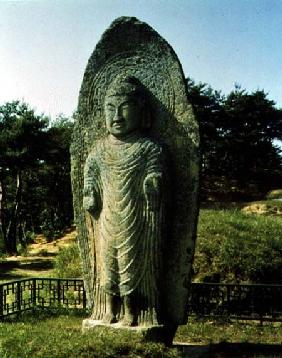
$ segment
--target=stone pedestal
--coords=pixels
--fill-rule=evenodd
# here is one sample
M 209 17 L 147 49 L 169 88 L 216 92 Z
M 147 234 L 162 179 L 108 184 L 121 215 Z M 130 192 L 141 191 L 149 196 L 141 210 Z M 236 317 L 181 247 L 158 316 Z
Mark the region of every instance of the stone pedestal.
M 141 339 L 145 341 L 150 341 L 161 342 L 167 345 L 171 345 L 174 336 L 177 328 L 176 326 L 154 325 L 156 326 L 123 326 L 119 323 L 110 324 L 106 324 L 99 320 L 88 319 L 84 319 L 82 323 L 82 332 L 85 333 L 88 331 L 97 331 L 101 328 L 105 328 L 111 330 L 117 329 L 121 330 L 134 332 L 140 335 Z

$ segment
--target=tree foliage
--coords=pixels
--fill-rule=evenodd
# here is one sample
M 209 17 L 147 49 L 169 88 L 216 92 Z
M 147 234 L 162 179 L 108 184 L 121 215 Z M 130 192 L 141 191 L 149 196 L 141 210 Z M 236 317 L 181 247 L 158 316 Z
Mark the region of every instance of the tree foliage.
M 275 107 L 275 103 L 267 98 L 267 94 L 263 90 L 258 90 L 252 93 L 248 93 L 237 85 L 229 95 L 225 96 L 205 84 L 196 84 L 188 78 L 188 89 L 189 97 L 200 123 L 200 131 L 202 144 L 203 166 L 203 190 L 202 195 L 206 198 L 214 191 L 218 190 L 222 196 L 226 189 L 229 199 L 233 189 L 234 199 L 247 198 L 247 193 L 253 193 L 254 196 L 265 193 L 270 190 L 279 187 L 282 177 L 282 163 L 281 152 L 274 144 L 274 139 L 282 139 L 282 110 Z
M 46 237 L 53 237 L 60 233 L 62 229 L 68 227 L 73 220 L 72 197 L 70 175 L 70 154 L 69 149 L 71 141 L 71 137 L 73 124 L 66 118 L 60 115 L 53 123 L 48 132 L 48 154 L 41 170 L 39 174 L 39 178 L 41 183 L 41 190 L 44 190 L 45 199 L 44 204 L 41 209 L 40 225 Z
M 71 133 L 71 124 L 64 118 L 59 118 L 53 125 L 49 127 L 49 119 L 43 115 L 38 115 L 25 102 L 13 101 L 0 106 L 0 233 L 2 245 L 8 253 L 17 253 L 17 243 L 25 245 L 30 232 L 44 230 L 44 220 L 48 222 L 48 230 L 55 230 L 71 223 L 72 218 L 72 212 L 70 182 L 69 174 L 70 170 L 69 146 Z
M 0 105 L 0 249 L 12 253 L 16 252 L 18 243 L 25 245 L 31 233 L 43 232 L 47 237 L 54 237 L 72 222 L 73 215 L 70 176 L 70 157 L 69 150 L 73 123 L 61 115 L 52 123 L 46 116 L 38 114 L 24 102 L 14 101 Z M 188 95 L 200 123 L 202 155 L 202 190 L 201 194 L 203 199 L 231 200 L 259 198 L 271 190 L 280 188 L 282 180 L 282 160 L 281 151 L 274 143 L 275 139 L 282 140 L 282 109 L 277 109 L 274 102 L 268 99 L 268 95 L 263 90 L 259 90 L 249 93 L 237 86 L 226 96 L 203 83 L 196 83 L 188 78 Z

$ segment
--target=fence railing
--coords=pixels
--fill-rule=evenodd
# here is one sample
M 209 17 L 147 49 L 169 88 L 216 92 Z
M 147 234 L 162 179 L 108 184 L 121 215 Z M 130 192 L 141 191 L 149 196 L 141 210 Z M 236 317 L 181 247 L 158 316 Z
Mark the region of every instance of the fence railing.
M 26 311 L 37 307 L 42 308 L 69 308 L 86 309 L 86 295 L 83 284 L 83 280 L 79 279 L 68 279 L 46 278 L 29 278 L 0 284 L 0 319 L 6 316 Z
M 241 319 L 253 319 L 278 321 L 282 321 L 282 285 L 250 285 L 207 283 L 192 283 L 191 288 L 191 293 L 189 299 L 189 314 L 192 315 L 214 317 L 222 316 Z M 87 304 L 86 299 L 86 295 L 83 284 L 83 280 L 77 279 L 37 278 L 29 278 L 0 284 L 0 319 L 10 315 L 20 313 L 37 307 L 42 308 L 51 308 L 86 309 Z
M 201 316 L 210 316 L 214 317 L 219 316 L 226 316 L 231 318 L 267 320 L 276 321 L 282 321 L 282 285 L 243 284 L 231 284 L 209 283 L 193 283 L 191 288 L 191 294 L 189 298 L 189 308 L 190 314 Z

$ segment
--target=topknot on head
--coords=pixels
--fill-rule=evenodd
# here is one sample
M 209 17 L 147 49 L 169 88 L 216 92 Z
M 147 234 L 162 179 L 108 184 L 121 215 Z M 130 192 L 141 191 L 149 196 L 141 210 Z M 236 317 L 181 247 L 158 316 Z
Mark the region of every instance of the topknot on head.
M 136 77 L 127 75 L 127 74 L 122 73 L 117 76 L 110 84 L 106 92 L 106 97 L 111 96 L 120 96 L 122 95 L 132 97 L 140 98 L 144 98 L 144 88 L 142 84 Z

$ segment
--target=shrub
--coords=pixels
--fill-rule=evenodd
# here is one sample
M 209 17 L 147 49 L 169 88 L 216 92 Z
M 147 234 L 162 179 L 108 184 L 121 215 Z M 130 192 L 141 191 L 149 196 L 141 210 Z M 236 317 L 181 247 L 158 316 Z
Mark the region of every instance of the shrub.
M 272 199 L 270 200 L 277 199 L 282 199 L 282 189 L 275 189 L 277 190 L 273 190 L 268 193 L 266 197 L 268 199 Z
M 17 251 L 18 255 L 23 256 L 28 256 L 28 248 L 26 244 L 24 243 L 18 243 L 17 246 Z
M 282 229 L 282 220 L 278 218 L 254 215 L 250 215 L 243 213 L 238 210 L 210 210 L 206 209 L 201 211 L 199 220 L 198 235 L 194 266 L 195 277 L 196 281 L 227 282 L 271 283 L 281 283 L 282 255 L 281 257 L 282 243 L 281 235 Z
M 77 278 L 82 277 L 81 263 L 79 251 L 78 247 L 76 243 L 73 243 L 68 246 L 64 247 L 59 250 L 58 254 L 55 259 L 54 266 L 54 277 L 67 278 Z

